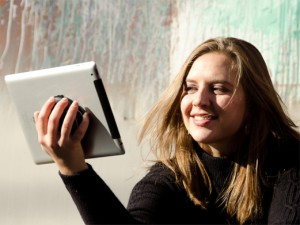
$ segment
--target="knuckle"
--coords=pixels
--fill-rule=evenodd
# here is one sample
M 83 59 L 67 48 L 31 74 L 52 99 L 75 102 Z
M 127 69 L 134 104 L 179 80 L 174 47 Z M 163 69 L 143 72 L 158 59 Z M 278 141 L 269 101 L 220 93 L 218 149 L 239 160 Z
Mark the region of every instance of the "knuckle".
M 48 122 L 52 124 L 54 124 L 56 122 L 56 118 L 50 116 Z
M 38 143 L 43 146 L 45 146 L 45 144 L 46 144 L 44 139 L 40 137 L 38 139 Z
M 56 149 L 58 145 L 58 144 L 54 142 L 50 142 L 49 144 L 49 148 L 52 149 Z
M 69 123 L 64 123 L 62 126 L 63 129 L 67 130 L 71 129 L 71 124 Z
M 45 115 L 39 114 L 37 118 L 39 122 L 44 120 L 46 117 Z
M 68 140 L 68 138 L 64 136 L 61 136 L 59 141 L 59 145 L 61 145 L 62 146 L 67 144 Z
M 44 147 L 47 148 L 54 149 L 56 148 L 58 144 L 57 145 L 56 141 L 49 139 L 49 140 L 45 138 L 39 137 L 38 140 L 39 144 Z
M 85 133 L 86 132 L 84 132 L 80 129 L 79 129 L 75 132 L 74 136 L 74 139 L 79 140 L 81 140 L 83 137 Z

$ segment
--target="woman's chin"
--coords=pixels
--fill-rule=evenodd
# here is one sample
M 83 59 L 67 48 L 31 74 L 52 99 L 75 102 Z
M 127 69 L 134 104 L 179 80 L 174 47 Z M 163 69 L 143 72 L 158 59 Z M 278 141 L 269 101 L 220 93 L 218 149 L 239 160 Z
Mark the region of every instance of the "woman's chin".
M 199 142 L 197 143 L 207 144 L 211 143 L 213 140 L 213 138 L 212 137 L 207 135 L 191 134 L 192 137 L 194 141 Z

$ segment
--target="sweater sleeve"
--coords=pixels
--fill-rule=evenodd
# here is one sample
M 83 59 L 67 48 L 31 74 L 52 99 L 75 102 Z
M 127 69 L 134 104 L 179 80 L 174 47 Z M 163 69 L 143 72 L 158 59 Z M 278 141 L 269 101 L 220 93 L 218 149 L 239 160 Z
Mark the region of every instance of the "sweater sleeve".
M 110 189 L 100 177 L 99 177 L 89 164 L 88 169 L 77 174 L 72 176 L 67 176 L 60 174 L 63 181 L 73 200 L 76 205 L 85 224 L 117 223 L 121 224 L 130 223 L 137 223 Z
M 152 224 L 161 223 L 177 224 L 178 223 L 186 223 L 189 221 L 200 221 L 195 216 L 199 217 L 199 212 L 195 214 L 195 210 L 198 210 L 187 197 L 186 192 L 181 189 L 176 183 L 175 175 L 162 164 L 158 163 L 152 167 L 145 177 L 140 180 L 134 187 L 131 193 L 127 209 L 123 206 L 114 194 L 101 178 L 96 173 L 89 164 L 89 169 L 72 176 L 65 176 L 60 174 L 65 185 L 78 209 L 85 224 L 99 224 L 104 223 L 108 224 L 117 223 L 121 224 L 148 223 Z
M 275 184 L 274 192 L 271 204 L 268 219 L 268 224 L 300 224 L 300 181 L 299 177 L 300 177 L 299 167 L 295 167 L 290 169 L 281 174 L 277 181 L 276 186 Z

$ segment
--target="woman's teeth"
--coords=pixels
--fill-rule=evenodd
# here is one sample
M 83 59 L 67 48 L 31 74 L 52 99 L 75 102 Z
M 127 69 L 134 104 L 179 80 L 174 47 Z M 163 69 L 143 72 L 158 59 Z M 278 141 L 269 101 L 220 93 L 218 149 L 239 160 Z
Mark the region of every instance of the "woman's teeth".
M 203 115 L 201 116 L 194 116 L 194 119 L 199 120 L 207 119 L 208 120 L 213 119 L 216 117 L 212 115 Z

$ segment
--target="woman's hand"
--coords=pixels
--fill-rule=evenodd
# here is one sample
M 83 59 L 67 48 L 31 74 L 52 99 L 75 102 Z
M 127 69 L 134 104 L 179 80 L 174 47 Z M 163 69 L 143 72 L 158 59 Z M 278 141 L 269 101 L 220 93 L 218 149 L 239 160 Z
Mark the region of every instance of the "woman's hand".
M 84 152 L 82 148 L 81 142 L 87 130 L 89 123 L 88 113 L 83 114 L 83 119 L 77 130 L 72 135 L 71 132 L 72 126 L 75 119 L 78 108 L 78 102 L 73 101 L 64 119 L 61 130 L 59 126 L 59 122 L 64 110 L 68 105 L 68 100 L 64 98 L 56 104 L 54 96 L 47 100 L 40 111 L 34 113 L 35 123 L 39 142 L 44 151 L 52 158 L 57 165 L 61 173 L 65 175 L 70 175 L 88 168 L 85 162 Z

